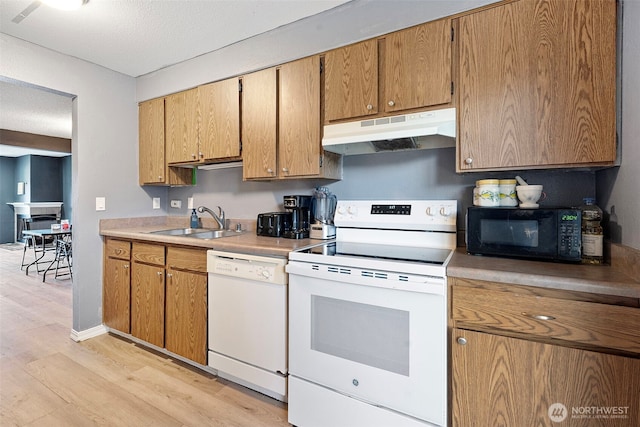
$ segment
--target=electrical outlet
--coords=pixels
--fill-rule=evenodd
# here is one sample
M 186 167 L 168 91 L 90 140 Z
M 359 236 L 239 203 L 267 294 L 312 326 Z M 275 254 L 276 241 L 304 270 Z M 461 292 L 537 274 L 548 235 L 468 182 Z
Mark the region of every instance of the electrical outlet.
M 181 200 L 171 200 L 170 204 L 171 208 L 175 208 L 180 209 L 181 207 Z
M 106 198 L 104 197 L 96 197 L 95 204 L 96 202 L 96 211 L 105 211 L 106 209 Z
M 153 198 L 153 209 L 160 209 L 160 198 Z

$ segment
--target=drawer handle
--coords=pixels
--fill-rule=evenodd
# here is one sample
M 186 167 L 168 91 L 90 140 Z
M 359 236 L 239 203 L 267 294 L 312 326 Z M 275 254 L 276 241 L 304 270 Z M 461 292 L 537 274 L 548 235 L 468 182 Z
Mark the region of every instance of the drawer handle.
M 538 320 L 543 320 L 545 321 L 554 320 L 556 319 L 554 316 L 544 315 L 537 314 L 539 315 L 537 315 L 524 312 L 520 313 L 524 316 Z

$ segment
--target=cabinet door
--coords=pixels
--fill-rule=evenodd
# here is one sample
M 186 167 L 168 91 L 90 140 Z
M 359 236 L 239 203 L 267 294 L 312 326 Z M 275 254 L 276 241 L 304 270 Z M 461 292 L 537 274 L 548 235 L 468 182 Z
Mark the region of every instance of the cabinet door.
M 325 68 L 325 122 L 377 114 L 378 110 L 378 44 L 376 38 L 330 51 L 326 53 L 324 61 Z
M 447 103 L 451 102 L 451 79 L 452 59 L 451 19 L 444 19 L 420 25 L 404 30 L 392 33 L 386 37 L 384 45 L 384 104 L 385 111 L 392 112 Z
M 640 409 L 640 360 L 483 333 L 454 329 L 452 344 L 452 426 L 513 426 L 554 425 L 564 416 L 563 426 L 635 426 Z M 594 414 L 586 414 L 593 408 L 602 408 L 606 411 L 616 411 L 620 417 L 601 418 Z
M 167 163 L 196 162 L 201 159 L 199 150 L 198 133 L 198 113 L 197 115 L 198 92 L 197 88 L 170 95 L 165 98 L 165 127 L 167 158 Z
M 131 334 L 136 337 L 160 347 L 164 347 L 164 323 L 165 301 L 165 274 L 164 267 L 143 264 L 136 262 L 132 262 L 132 280 L 131 285 L 132 289 L 131 302 Z
M 242 139 L 243 175 L 243 179 L 262 178 L 275 178 L 277 172 L 276 153 L 277 95 L 276 80 L 276 68 L 271 68 L 242 76 Z
M 164 183 L 166 178 L 165 171 L 165 136 L 164 119 L 165 115 L 164 104 L 164 98 L 160 98 L 140 103 L 139 108 L 139 185 L 159 183 Z
M 130 297 L 131 293 L 130 284 L 130 261 L 107 257 L 105 261 L 103 291 L 103 323 L 109 327 L 125 333 L 130 333 Z
M 575 0 L 528 0 L 510 3 L 460 18 L 459 33 L 460 52 L 458 170 L 528 167 L 559 167 L 567 165 L 611 164 L 615 159 L 616 0 L 591 1 Z
M 200 147 L 204 160 L 240 157 L 240 111 L 239 80 L 235 78 L 213 83 L 199 87 L 199 105 L 201 120 L 199 127 L 199 137 Z
M 319 55 L 283 64 L 279 71 L 279 102 L 278 106 L 279 126 L 279 143 L 278 148 L 279 176 L 283 177 L 313 175 L 318 175 L 320 171 L 320 151 L 321 147 L 320 128 L 320 62 Z
M 166 306 L 166 340 L 165 345 L 166 349 L 201 364 L 206 365 L 207 339 L 207 277 L 206 273 L 187 272 L 175 270 L 167 270 Z

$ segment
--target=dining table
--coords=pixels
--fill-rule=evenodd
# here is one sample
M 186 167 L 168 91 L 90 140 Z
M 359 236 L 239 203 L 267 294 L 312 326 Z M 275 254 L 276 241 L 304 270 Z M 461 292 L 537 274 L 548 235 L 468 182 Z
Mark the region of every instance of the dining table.
M 30 267 L 36 265 L 36 269 L 39 274 L 38 264 L 48 262 L 49 264 L 43 271 L 43 282 L 45 281 L 47 272 L 49 272 L 52 268 L 57 259 L 58 254 L 56 253 L 57 241 L 66 237 L 72 236 L 72 230 L 70 226 L 69 228 L 51 229 L 52 228 L 45 229 L 23 230 L 21 234 L 36 237 L 33 241 L 34 249 L 34 261 L 27 265 L 26 264 L 25 274 L 28 275 Z M 53 259 L 43 259 L 47 253 L 51 252 L 55 254 Z M 50 237 L 53 237 L 52 242 L 48 245 L 46 240 L 51 240 Z

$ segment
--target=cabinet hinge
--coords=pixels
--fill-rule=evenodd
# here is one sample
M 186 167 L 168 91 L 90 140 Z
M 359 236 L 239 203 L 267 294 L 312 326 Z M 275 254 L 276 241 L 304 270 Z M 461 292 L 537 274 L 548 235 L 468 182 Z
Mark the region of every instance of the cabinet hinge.
M 452 80 L 451 85 L 451 95 L 454 95 L 454 83 Z
M 453 27 L 451 27 L 451 39 L 452 43 L 454 41 L 455 31 Z
M 242 92 L 242 81 L 238 81 L 238 91 L 241 92 Z
M 323 63 L 324 62 L 320 61 L 320 73 L 322 73 L 324 69 Z
M 319 158 L 319 165 L 321 169 L 323 166 L 323 160 L 324 156 L 322 155 L 320 155 Z

